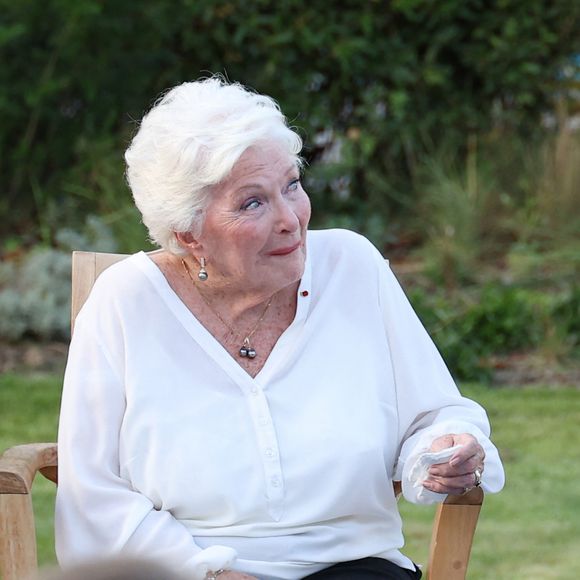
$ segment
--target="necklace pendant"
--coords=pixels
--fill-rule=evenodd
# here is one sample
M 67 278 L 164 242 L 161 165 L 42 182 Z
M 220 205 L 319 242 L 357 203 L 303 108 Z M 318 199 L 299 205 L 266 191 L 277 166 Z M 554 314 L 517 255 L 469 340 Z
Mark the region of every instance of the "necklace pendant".
M 256 351 L 251 346 L 250 341 L 248 337 L 247 336 L 244 340 L 243 344 L 239 351 L 239 355 L 243 358 L 248 358 L 252 359 L 256 357 Z
M 242 346 L 239 350 L 239 356 L 243 358 L 248 358 L 252 359 L 256 357 L 257 353 L 256 352 L 252 347 Z

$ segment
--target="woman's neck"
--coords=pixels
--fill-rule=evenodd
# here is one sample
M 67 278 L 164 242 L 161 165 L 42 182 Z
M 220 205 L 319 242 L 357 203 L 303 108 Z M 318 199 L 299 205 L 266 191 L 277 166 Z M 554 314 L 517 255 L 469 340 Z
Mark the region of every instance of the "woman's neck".
M 268 304 L 271 306 L 291 303 L 295 303 L 299 282 L 293 283 L 279 290 L 269 289 L 256 289 L 252 291 L 244 290 L 229 284 L 210 284 L 201 282 L 194 285 L 195 289 L 210 308 L 218 312 L 231 323 L 235 324 L 248 318 L 258 316 Z
M 181 268 L 191 288 L 217 316 L 225 318 L 234 324 L 248 317 L 252 317 L 274 303 L 281 305 L 295 305 L 299 281 L 294 282 L 282 288 L 269 287 L 265 285 L 257 286 L 253 288 L 245 282 L 221 275 L 215 272 L 204 280 L 198 279 L 189 260 L 175 257 L 174 268 Z

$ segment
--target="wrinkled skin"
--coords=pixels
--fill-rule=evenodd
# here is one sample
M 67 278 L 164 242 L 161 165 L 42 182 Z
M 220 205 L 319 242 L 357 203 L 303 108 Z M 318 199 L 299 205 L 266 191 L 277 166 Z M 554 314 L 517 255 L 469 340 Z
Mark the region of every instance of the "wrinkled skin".
M 477 468 L 483 473 L 484 468 L 485 452 L 475 437 L 466 433 L 461 434 L 451 434 L 442 436 L 434 440 L 429 451 L 436 452 L 457 445 L 464 445 L 451 458 L 448 462 L 431 466 L 428 479 L 423 482 L 424 487 L 434 492 L 452 495 L 461 495 L 475 486 L 476 478 L 474 473 Z

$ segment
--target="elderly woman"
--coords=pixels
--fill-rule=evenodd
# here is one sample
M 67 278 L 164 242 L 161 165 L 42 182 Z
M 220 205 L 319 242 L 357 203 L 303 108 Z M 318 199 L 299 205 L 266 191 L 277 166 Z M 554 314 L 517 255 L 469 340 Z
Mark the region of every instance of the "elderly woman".
M 183 84 L 169 91 L 145 117 L 126 155 L 129 185 L 151 237 L 162 251 L 134 255 L 103 272 L 77 319 L 66 372 L 59 437 L 60 483 L 57 500 L 57 554 L 62 565 L 106 555 L 142 555 L 170 565 L 193 579 L 420 578 L 420 571 L 399 551 L 404 542 L 392 482 L 402 480 L 403 493 L 410 501 L 430 503 L 481 484 L 488 493 L 501 490 L 504 475 L 483 409 L 460 395 L 444 364 L 381 255 L 365 238 L 345 230 L 308 231 L 311 207 L 300 180 L 300 140 L 271 99 L 216 78 Z

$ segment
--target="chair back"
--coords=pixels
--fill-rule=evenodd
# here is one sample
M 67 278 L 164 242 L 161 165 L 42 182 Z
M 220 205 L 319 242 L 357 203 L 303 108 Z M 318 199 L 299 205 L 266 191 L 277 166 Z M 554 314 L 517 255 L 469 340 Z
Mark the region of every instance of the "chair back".
M 119 261 L 128 257 L 126 254 L 89 252 L 81 251 L 74 251 L 72 255 L 72 283 L 71 306 L 71 330 L 74 331 L 74 323 L 77 315 L 88 297 L 97 278 L 106 268 Z

